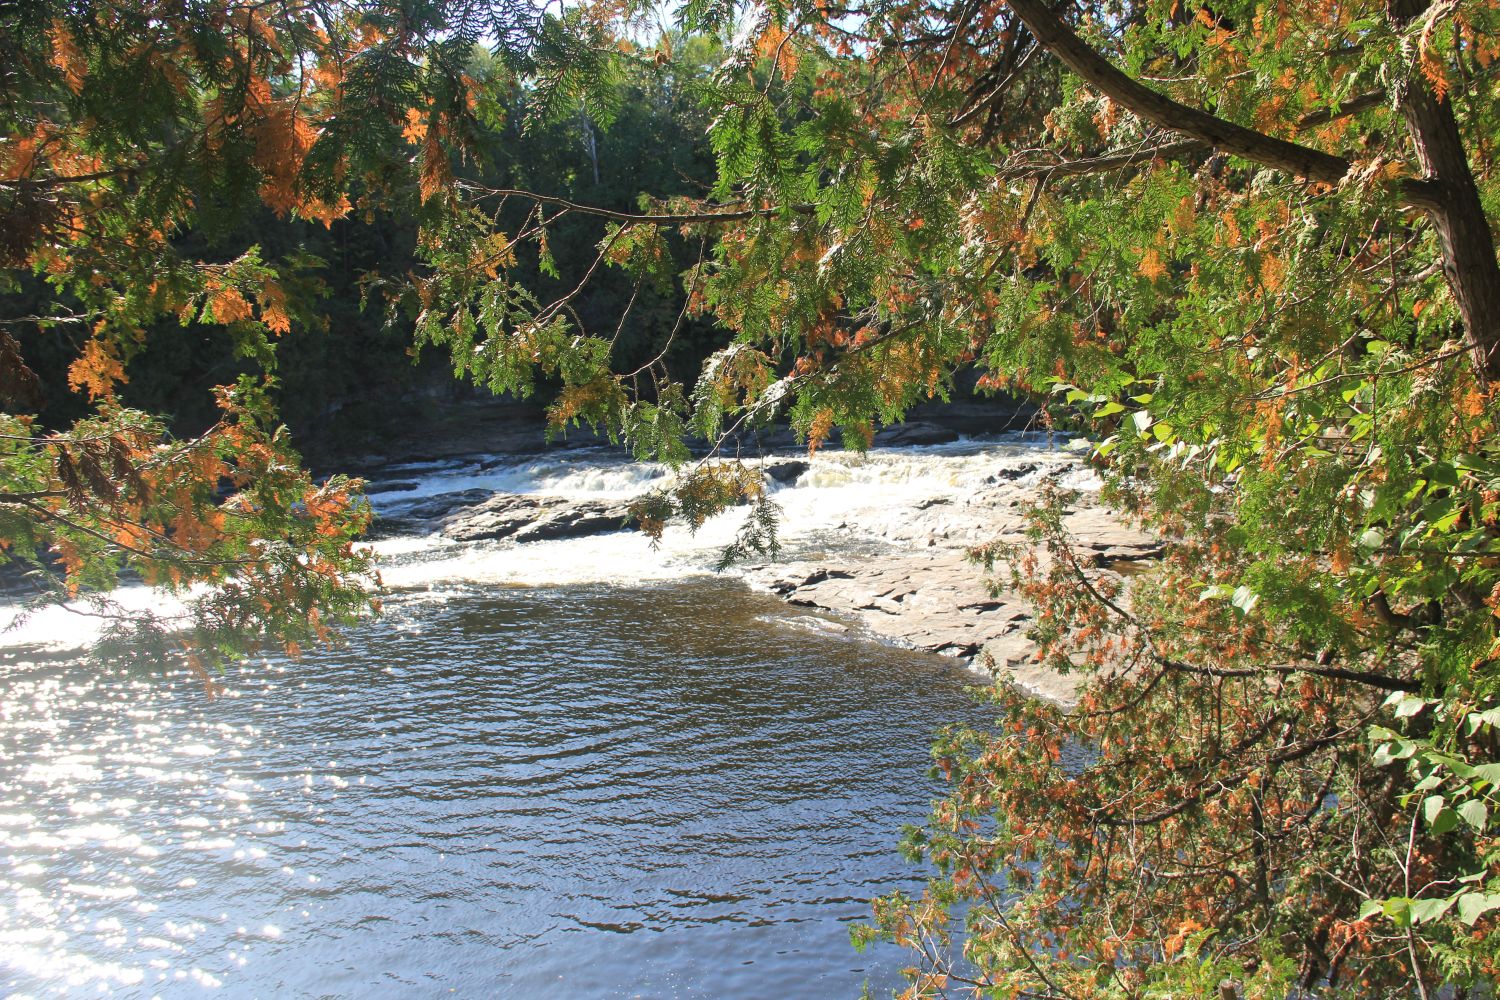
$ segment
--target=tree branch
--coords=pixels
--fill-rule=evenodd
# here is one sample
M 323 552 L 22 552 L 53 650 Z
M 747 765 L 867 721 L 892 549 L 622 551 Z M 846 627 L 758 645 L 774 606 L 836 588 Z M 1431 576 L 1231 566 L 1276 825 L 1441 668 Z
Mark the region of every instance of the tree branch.
M 1050 178 L 1104 173 L 1157 159 L 1168 159 L 1205 152 L 1212 148 L 1211 144 L 1194 138 L 1049 164 L 1002 165 L 996 172 L 1003 179 Z M 1298 120 L 1298 128 L 1307 128 L 1359 114 L 1383 103 L 1386 98 L 1386 91 L 1375 89 L 1345 102 L 1338 110 L 1326 109 L 1308 113 Z
M 1174 804 L 1148 814 L 1121 817 L 1106 815 L 1094 816 L 1094 821 L 1102 826 L 1132 827 L 1157 824 L 1178 815 L 1210 798 L 1231 790 L 1244 783 L 1254 771 L 1254 767 L 1243 769 L 1229 776 L 1205 782 Z M 1269 755 L 1260 766 L 1270 766 L 1293 762 L 1307 757 L 1328 746 L 1336 744 L 1347 737 L 1350 730 L 1338 730 L 1329 732 L 1300 744 L 1283 744 L 1282 749 Z
M 520 189 L 492 188 L 468 182 L 461 182 L 460 186 L 483 197 L 515 197 L 577 213 L 611 220 L 626 225 L 679 225 L 733 222 L 765 217 L 773 217 L 784 212 L 806 215 L 814 214 L 817 206 L 811 203 L 799 203 L 783 207 L 672 214 L 629 213 L 574 202 L 561 198 Z
M 1337 185 L 1351 169 L 1350 160 L 1282 139 L 1272 137 L 1180 103 L 1149 88 L 1120 70 L 1085 42 L 1048 9 L 1045 0 L 1008 0 L 1011 8 L 1042 45 L 1089 84 L 1142 119 L 1164 128 L 1193 138 L 1232 155 L 1314 181 Z M 1429 180 L 1409 179 L 1399 182 L 1400 196 L 1412 206 L 1430 210 L 1443 204 L 1441 187 Z
M 1234 668 L 1194 665 L 1153 654 L 1153 658 L 1164 668 L 1173 671 L 1225 678 L 1262 676 L 1268 674 L 1287 676 L 1301 673 L 1325 678 L 1350 681 L 1388 692 L 1401 691 L 1411 693 L 1421 692 L 1422 686 L 1416 681 L 1362 670 L 1307 664 L 1269 664 L 1245 668 Z
M 1180 141 L 1050 164 L 1030 164 L 1002 166 L 997 169 L 997 176 L 1007 179 L 1051 178 L 1105 173 L 1160 158 L 1167 159 L 1207 150 L 1207 144 L 1195 139 Z

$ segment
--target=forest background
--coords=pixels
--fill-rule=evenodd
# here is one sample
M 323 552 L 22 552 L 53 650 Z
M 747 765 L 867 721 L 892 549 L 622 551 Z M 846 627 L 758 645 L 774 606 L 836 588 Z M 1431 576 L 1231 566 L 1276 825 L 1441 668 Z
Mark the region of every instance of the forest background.
M 308 313 L 277 336 L 276 408 L 304 455 L 319 468 L 347 470 L 399 431 L 420 425 L 436 437 L 465 430 L 444 419 L 444 411 L 466 412 L 463 401 L 496 399 L 454 378 L 444 357 L 414 353 L 410 325 L 365 304 L 366 284 L 381 275 L 398 282 L 416 268 L 417 217 L 389 211 L 322 222 L 293 217 L 260 203 L 243 212 L 200 218 L 176 237 L 185 255 L 229 261 L 255 245 L 264 259 L 288 265 L 305 277 Z M 619 83 L 609 127 L 598 125 L 580 105 L 573 114 L 538 122 L 527 90 L 513 84 L 502 90 L 492 123 L 477 135 L 482 152 L 464 170 L 476 181 L 496 188 L 516 188 L 619 211 L 634 211 L 642 193 L 701 195 L 711 187 L 716 172 L 706 133 L 711 111 L 697 102 L 690 85 L 723 59 L 722 46 L 699 38 L 674 48 L 672 59 L 631 70 Z M 221 326 L 197 316 L 184 323 L 173 317 L 152 322 L 128 360 L 119 399 L 131 407 L 168 416 L 174 434 L 192 438 L 219 419 L 212 388 L 260 370 L 256 361 L 243 356 Z M 43 389 L 38 414 L 47 427 L 67 427 L 88 411 L 89 399 L 69 386 L 68 369 L 89 339 L 86 327 L 9 324 Z M 522 273 L 527 284 L 554 295 L 577 285 L 592 262 L 607 223 L 599 217 L 581 216 L 559 222 L 551 236 L 556 274 L 542 274 L 532 259 Z M 618 364 L 634 367 L 646 360 L 682 311 L 681 288 L 643 288 L 617 343 Z M 625 316 L 635 281 L 617 269 L 595 274 L 574 306 L 590 327 Z M 681 332 L 667 361 L 678 378 L 690 380 L 717 345 L 711 322 L 694 317 Z M 26 276 L 0 299 L 6 317 L 46 314 L 54 293 L 39 276 Z M 505 419 L 542 426 L 544 405 L 538 400 L 528 407 L 490 406 Z M 467 66 L 477 80 L 508 72 L 480 45 Z

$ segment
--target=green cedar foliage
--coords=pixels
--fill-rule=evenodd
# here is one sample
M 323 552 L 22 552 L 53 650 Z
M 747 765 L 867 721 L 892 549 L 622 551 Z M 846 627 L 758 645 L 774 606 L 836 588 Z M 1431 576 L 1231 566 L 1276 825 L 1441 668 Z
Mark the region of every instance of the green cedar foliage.
M 990 387 L 1030 392 L 1093 439 L 1110 498 L 1163 536 L 1164 557 L 1138 575 L 1097 580 L 1060 531 L 1066 497 L 1040 511 L 1031 548 L 977 553 L 1039 606 L 1040 655 L 1057 670 L 1086 674 L 1081 709 L 1070 714 L 999 691 L 1007 716 L 1000 733 L 954 732 L 936 751 L 950 790 L 909 844 L 939 872 L 923 896 L 884 899 L 873 930 L 915 950 L 910 995 L 1159 996 L 1205 991 L 1227 976 L 1249 995 L 1282 996 L 1297 988 L 1350 997 L 1494 981 L 1492 763 L 1499 549 L 1493 382 L 1500 373 L 1500 275 L 1493 244 L 1496 12 L 1488 3 L 1282 10 L 1256 5 L 1051 7 L 1015 0 L 1006 5 L 684 8 L 689 29 L 734 31 L 728 60 L 701 85 L 720 177 L 706 198 L 645 201 L 639 214 L 615 216 L 597 258 L 652 283 L 669 271 L 732 338 L 706 365 L 676 418 L 714 435 L 787 413 L 813 448 L 837 434 L 856 448 L 917 401 L 946 393 L 957 365 L 978 362 Z M 557 302 L 483 311 L 494 285 L 457 267 L 488 235 L 444 230 L 424 333 L 501 386 L 521 385 L 537 364 L 564 381 L 554 419 L 584 419 L 630 438 L 637 375 L 607 367 L 606 333 L 573 325 Z M 641 512 L 647 529 L 745 499 L 732 469 L 706 464 L 676 496 L 651 498 Z M 961 932 L 964 963 L 942 943 Z
M 1500 491 L 1493 388 L 1500 375 L 1500 269 L 1494 249 L 1500 14 L 1493 0 L 1302 5 L 1009 2 L 684 4 L 673 31 L 652 32 L 630 5 L 570 6 L 559 17 L 500 7 L 208 8 L 169 22 L 139 11 L 24 4 L 7 13 L 4 129 L 5 266 L 45 278 L 89 334 L 71 375 L 98 415 L 51 439 L 17 415 L 4 464 L 13 553 L 55 552 L 78 587 L 108 584 L 112 559 L 134 564 L 135 527 L 285 575 L 254 539 L 217 526 L 214 515 L 304 548 L 342 542 L 358 525 L 348 494 L 299 502 L 276 484 L 235 507 L 213 502 L 221 480 L 253 485 L 291 461 L 248 384 L 226 397 L 218 460 L 112 498 L 96 474 L 115 456 L 144 479 L 160 428 L 113 403 L 122 363 L 161 314 L 223 327 L 242 356 L 264 364 L 276 328 L 289 324 L 283 266 L 248 247 L 222 260 L 184 256 L 170 236 L 258 205 L 315 221 L 389 210 L 414 220 L 416 265 L 378 290 L 395 317 L 410 316 L 419 345 L 448 351 L 455 371 L 501 392 L 549 390 L 553 425 L 594 424 L 646 456 L 681 463 L 683 433 L 731 434 L 786 413 L 813 449 L 834 437 L 858 448 L 917 401 L 946 394 L 959 365 L 981 365 L 987 387 L 1030 393 L 1093 439 L 1110 498 L 1163 536 L 1163 557 L 1133 576 L 1098 577 L 1062 533 L 1063 495 L 1038 510 L 1031 545 L 976 554 L 1037 604 L 1042 659 L 1085 678 L 1080 709 L 1068 714 L 997 688 L 1005 713 L 996 732 L 953 731 L 935 749 L 947 791 L 908 845 L 936 871 L 924 893 L 881 900 L 872 930 L 913 950 L 909 996 L 1199 996 L 1229 978 L 1244 995 L 1380 996 L 1495 983 L 1499 877 L 1493 828 Z M 484 176 L 484 123 L 518 89 L 526 131 L 577 123 L 594 141 L 630 108 L 620 89 L 695 43 L 723 51 L 682 87 L 700 105 L 717 176 L 706 192 L 646 184 L 625 208 Z M 741 553 L 772 546 L 776 515 L 742 467 L 713 457 L 637 509 L 647 531 L 751 501 Z M 627 364 L 617 348 L 632 311 L 676 285 L 684 306 Z M 690 379 L 669 362 L 679 333 L 701 316 L 723 331 L 716 351 Z M 557 240 L 583 217 L 607 224 L 561 287 Z M 633 288 L 622 318 L 578 309 L 591 283 L 618 273 Z M 284 634 L 301 610 L 263 587 L 244 596 L 267 601 Z M 478 72 L 462 46 L 497 41 L 494 72 Z M 20 415 L 30 382 L 14 363 L 4 386 Z M 165 525 L 149 505 L 165 494 L 187 518 Z M 327 546 L 337 581 L 359 568 Z

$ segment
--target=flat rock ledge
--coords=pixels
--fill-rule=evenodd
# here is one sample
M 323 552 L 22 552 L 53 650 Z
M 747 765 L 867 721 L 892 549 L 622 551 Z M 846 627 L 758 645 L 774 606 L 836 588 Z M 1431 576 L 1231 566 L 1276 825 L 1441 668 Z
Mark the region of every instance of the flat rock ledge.
M 739 567 L 749 583 L 774 593 L 791 604 L 817 610 L 859 625 L 874 637 L 908 647 L 959 658 L 974 666 L 1011 674 L 1018 687 L 1068 707 L 1075 704 L 1081 679 L 1044 668 L 1035 661 L 1036 646 L 1026 638 L 1034 610 L 1016 594 L 991 592 L 981 568 L 966 557 L 971 548 L 995 540 L 1020 541 L 1041 481 L 1054 478 L 1077 482 L 1087 472 L 1076 458 L 1049 452 L 1032 461 L 999 466 L 981 487 L 962 494 L 936 494 L 893 508 L 886 504 L 851 513 L 831 530 L 850 542 L 831 546 L 841 553 L 823 558 L 755 564 Z M 377 535 L 433 531 L 457 542 L 509 540 L 517 543 L 598 535 L 633 527 L 626 502 L 470 489 L 423 498 L 376 522 Z M 1085 489 L 1064 520 L 1078 550 L 1093 553 L 1093 572 L 1102 576 L 1129 573 L 1160 553 L 1160 542 L 1124 523 Z M 794 483 L 809 467 L 803 460 L 781 460 L 766 470 L 772 482 Z M 403 482 L 386 488 L 391 494 L 409 486 Z
M 1071 708 L 1076 703 L 1081 677 L 1056 673 L 1035 661 L 1036 645 L 1026 637 L 1034 611 L 1017 594 L 992 594 L 980 567 L 966 558 L 970 547 L 998 538 L 1020 541 L 1034 489 L 1002 485 L 958 501 L 947 498 L 924 501 L 893 516 L 876 530 L 889 544 L 888 551 L 808 561 L 767 563 L 745 567 L 748 580 L 793 604 L 856 620 L 869 634 L 904 646 L 959 658 L 975 667 L 1012 675 L 1014 683 L 1030 693 Z M 1102 576 L 1126 572 L 1159 554 L 1159 542 L 1126 525 L 1088 493 L 1065 519 L 1080 551 L 1093 552 L 1094 572 Z
M 530 494 L 516 494 L 477 489 L 440 494 L 377 521 L 378 534 L 387 535 L 408 531 L 436 532 L 454 541 L 469 542 L 506 539 L 520 543 L 590 536 L 625 530 L 634 524 L 626 503 Z

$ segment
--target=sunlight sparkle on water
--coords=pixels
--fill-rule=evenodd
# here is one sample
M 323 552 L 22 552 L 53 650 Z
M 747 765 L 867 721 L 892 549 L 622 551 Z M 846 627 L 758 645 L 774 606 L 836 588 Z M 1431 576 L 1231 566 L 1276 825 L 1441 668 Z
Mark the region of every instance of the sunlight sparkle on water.
M 377 543 L 393 591 L 386 616 L 352 631 L 348 649 L 245 664 L 227 675 L 228 696 L 210 703 L 187 674 L 106 670 L 68 652 L 89 642 L 88 621 L 63 611 L 0 635 L 0 985 L 20 995 L 347 995 L 448 993 L 584 1000 L 625 995 L 732 998 L 846 996 L 893 981 L 893 958 L 850 951 L 847 925 L 868 917 L 868 897 L 921 881 L 895 850 L 898 829 L 927 809 L 928 741 L 935 722 L 983 718 L 964 692 L 973 677 L 914 653 L 864 644 L 818 626 L 789 627 L 781 602 L 706 571 L 740 522 L 734 511 L 695 534 L 671 530 L 658 551 L 635 533 L 517 546 L 397 539 Z M 814 540 L 839 518 L 856 534 L 896 498 L 961 493 L 996 467 L 997 455 L 961 446 L 919 455 L 819 456 L 804 485 L 777 488 L 791 546 Z M 588 467 L 574 459 L 493 470 L 423 469 L 421 494 L 468 488 L 477 477 L 536 492 L 621 497 L 662 481 L 660 470 Z M 730 949 L 746 958 L 727 973 L 716 957 Z

